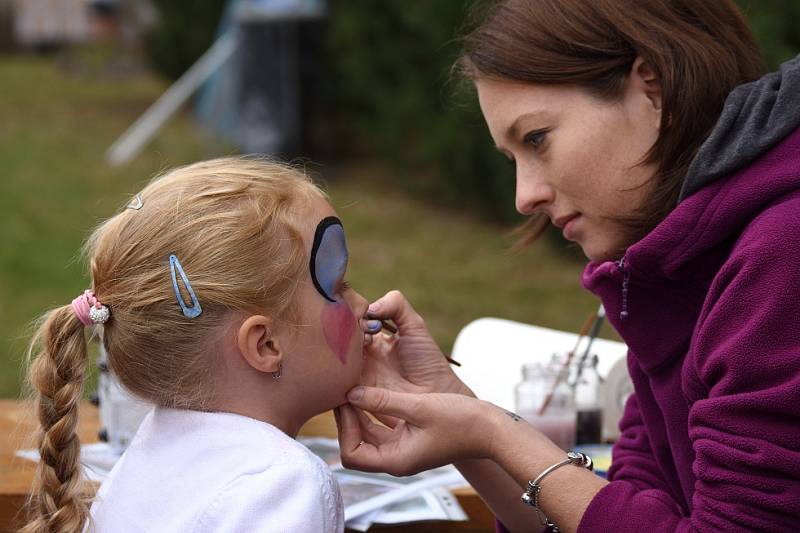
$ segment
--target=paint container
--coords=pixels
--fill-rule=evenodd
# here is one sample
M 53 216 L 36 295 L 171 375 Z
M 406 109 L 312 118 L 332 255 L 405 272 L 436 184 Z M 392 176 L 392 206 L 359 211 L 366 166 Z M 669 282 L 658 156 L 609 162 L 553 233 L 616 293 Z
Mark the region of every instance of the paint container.
M 597 370 L 598 356 L 594 354 L 583 368 L 577 368 L 573 371 L 576 375 L 574 386 L 576 416 L 577 414 L 576 444 L 596 444 L 602 442 L 603 414 L 601 401 L 603 397 L 602 382 Z
M 568 370 L 563 369 L 563 358 L 556 353 L 548 363 L 538 362 L 522 366 L 522 380 L 515 388 L 515 407 L 516 413 L 547 436 L 558 446 L 565 450 L 570 450 L 575 446 L 576 428 L 576 414 L 572 390 L 567 383 L 566 376 L 562 376 L 544 413 L 539 413 L 544 401 L 560 373 Z

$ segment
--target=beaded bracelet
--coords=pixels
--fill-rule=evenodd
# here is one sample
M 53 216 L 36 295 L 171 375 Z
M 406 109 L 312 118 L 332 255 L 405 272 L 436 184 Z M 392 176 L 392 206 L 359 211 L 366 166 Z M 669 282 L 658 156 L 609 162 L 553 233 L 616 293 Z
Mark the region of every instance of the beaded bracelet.
M 541 489 L 540 482 L 548 475 L 555 470 L 565 465 L 571 464 L 593 470 L 593 460 L 587 455 L 579 452 L 569 451 L 565 459 L 547 468 L 537 477 L 533 480 L 528 481 L 527 487 L 521 498 L 522 502 L 534 508 L 542 524 L 550 527 L 553 533 L 558 533 L 560 530 L 554 523 L 549 520 L 539 506 L 539 497 Z

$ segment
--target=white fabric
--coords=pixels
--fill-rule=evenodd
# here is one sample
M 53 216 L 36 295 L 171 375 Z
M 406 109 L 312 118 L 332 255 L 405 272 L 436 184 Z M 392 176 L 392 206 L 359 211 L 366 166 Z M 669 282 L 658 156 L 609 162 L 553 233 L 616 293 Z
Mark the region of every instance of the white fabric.
M 87 531 L 126 533 L 130 532 L 199 533 L 268 532 L 315 533 L 342 532 L 344 528 L 343 506 L 338 486 L 326 464 L 302 445 L 269 424 L 240 415 L 156 408 L 147 415 L 133 441 L 102 485 L 91 509 L 94 529 L 87 524 Z

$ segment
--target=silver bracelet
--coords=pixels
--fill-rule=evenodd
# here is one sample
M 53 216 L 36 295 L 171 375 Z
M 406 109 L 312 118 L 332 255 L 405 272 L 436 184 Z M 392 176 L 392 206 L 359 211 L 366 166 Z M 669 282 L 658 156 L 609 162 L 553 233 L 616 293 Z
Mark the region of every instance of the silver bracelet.
M 542 525 L 549 526 L 554 533 L 558 533 L 559 529 L 554 523 L 549 520 L 539 506 L 539 497 L 541 489 L 540 482 L 548 475 L 555 470 L 565 465 L 571 464 L 593 470 L 593 463 L 591 457 L 585 454 L 579 452 L 569 451 L 565 459 L 547 468 L 537 477 L 533 480 L 528 481 L 527 487 L 521 498 L 522 502 L 534 508 L 536 511 Z

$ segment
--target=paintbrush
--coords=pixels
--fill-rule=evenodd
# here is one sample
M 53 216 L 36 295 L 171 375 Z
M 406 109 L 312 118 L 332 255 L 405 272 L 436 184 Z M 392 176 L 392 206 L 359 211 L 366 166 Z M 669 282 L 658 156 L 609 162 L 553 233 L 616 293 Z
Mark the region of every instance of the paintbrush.
M 385 320 L 380 319 L 381 329 L 387 331 L 392 334 L 397 334 L 398 330 L 397 327 Z M 453 359 L 447 356 L 444 357 L 449 363 L 459 367 L 462 365 Z M 368 333 L 375 334 L 381 330 L 375 331 L 368 331 Z
M 584 366 L 590 354 L 591 348 L 595 339 L 596 339 L 602 326 L 605 316 L 605 311 L 603 306 L 601 305 L 598 310 L 594 322 L 588 335 L 588 340 L 584 351 L 577 364 L 577 369 L 575 379 L 575 383 L 576 385 L 581 377 Z M 604 379 L 599 378 L 601 382 Z
M 396 334 L 398 331 L 396 327 L 387 321 L 385 320 L 380 320 L 382 328 L 386 330 L 392 334 Z
M 577 337 L 575 345 L 572 350 L 568 353 L 560 371 L 556 377 L 538 412 L 538 416 L 542 416 L 551 402 L 557 387 L 562 379 L 566 379 L 569 367 L 582 340 L 588 333 L 593 323 L 597 321 L 598 317 L 598 313 L 593 311 L 587 318 L 580 330 Z

